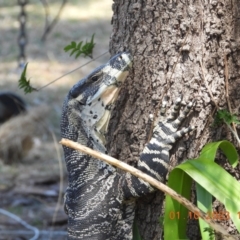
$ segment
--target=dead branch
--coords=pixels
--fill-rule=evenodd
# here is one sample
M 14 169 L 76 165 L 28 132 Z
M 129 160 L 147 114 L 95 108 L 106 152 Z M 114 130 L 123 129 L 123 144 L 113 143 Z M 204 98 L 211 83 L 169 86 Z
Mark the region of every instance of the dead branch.
M 67 2 L 67 0 L 63 0 L 63 1 L 58 12 L 56 16 L 50 24 L 49 21 L 49 9 L 47 1 L 43 0 L 41 0 L 42 3 L 44 7 L 45 11 L 46 20 L 45 21 L 45 30 L 41 39 L 41 41 L 45 41 L 47 36 L 49 33 L 54 27 L 57 23 L 63 10 L 65 5 Z

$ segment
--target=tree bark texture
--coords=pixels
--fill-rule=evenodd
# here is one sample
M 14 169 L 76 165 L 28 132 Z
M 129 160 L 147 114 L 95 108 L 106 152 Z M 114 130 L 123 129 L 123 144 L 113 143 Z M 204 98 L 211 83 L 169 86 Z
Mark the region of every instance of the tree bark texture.
M 224 127 L 212 128 L 213 115 L 216 111 L 216 106 L 227 109 L 231 106 L 232 113 L 239 113 L 240 99 L 239 85 L 240 81 L 240 43 L 239 39 L 240 33 L 240 0 L 189 0 L 184 1 L 174 0 L 114 0 L 112 23 L 113 27 L 110 45 L 111 54 L 128 49 L 134 57 L 133 71 L 125 82 L 111 119 L 108 139 L 110 152 L 112 156 L 134 165 L 149 138 L 151 123 L 149 119 L 149 114 L 155 114 L 158 110 L 163 96 L 168 95 L 171 102 L 181 93 L 185 101 L 196 100 L 196 105 L 193 114 L 186 120 L 185 125 L 197 125 L 197 132 L 179 141 L 171 153 L 171 163 L 173 167 L 184 160 L 197 157 L 202 147 L 208 142 L 226 138 L 233 141 L 232 137 Z M 163 195 L 159 192 L 138 201 L 136 215 L 143 240 L 161 239 L 162 229 L 158 222 L 163 206 Z M 189 239 L 198 239 L 197 231 L 193 228 L 189 230 Z M 232 173 L 239 176 L 239 168 Z M 228 86 L 229 94 L 225 91 Z

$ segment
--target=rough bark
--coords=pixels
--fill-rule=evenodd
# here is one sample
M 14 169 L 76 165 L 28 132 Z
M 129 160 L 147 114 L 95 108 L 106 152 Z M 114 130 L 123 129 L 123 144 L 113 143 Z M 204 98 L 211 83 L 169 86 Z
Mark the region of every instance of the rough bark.
M 112 21 L 113 29 L 110 44 L 111 54 L 128 49 L 134 55 L 134 64 L 133 69 L 122 90 L 111 121 L 108 139 L 110 154 L 115 157 L 134 165 L 138 159 L 141 152 L 148 139 L 151 127 L 148 114 L 158 111 L 159 104 L 164 95 L 168 95 L 172 101 L 182 92 L 185 100 L 192 99 L 196 100 L 196 106 L 194 112 L 185 124 L 197 125 L 197 131 L 192 135 L 180 141 L 172 152 L 171 163 L 173 167 L 184 160 L 198 156 L 200 150 L 207 142 L 225 138 L 227 136 L 232 140 L 231 134 L 226 134 L 225 127 L 216 129 L 211 128 L 212 118 L 216 106 L 228 109 L 226 90 L 226 86 L 229 85 L 229 100 L 233 112 L 237 114 L 240 104 L 240 93 L 239 89 L 240 77 L 240 56 L 240 44 L 239 40 L 240 32 L 240 0 L 199 0 L 195 1 L 159 0 L 115 0 L 113 6 L 113 16 Z M 162 210 L 162 203 L 164 196 L 159 192 L 138 201 L 137 217 L 143 239 L 149 240 L 160 239 L 161 229 L 158 220 Z M 198 239 L 196 229 L 189 231 L 189 239 Z M 237 176 L 238 169 L 233 173 Z

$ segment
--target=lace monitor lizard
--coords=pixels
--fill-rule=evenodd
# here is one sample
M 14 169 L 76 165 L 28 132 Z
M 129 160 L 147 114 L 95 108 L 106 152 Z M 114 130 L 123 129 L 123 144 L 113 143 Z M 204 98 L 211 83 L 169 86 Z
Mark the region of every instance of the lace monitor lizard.
M 67 147 L 63 147 L 68 173 L 68 179 L 69 183 L 65 196 L 65 210 L 68 215 L 68 240 L 80 239 L 89 240 L 128 240 L 132 239 L 132 227 L 134 218 L 135 204 L 135 199 L 145 195 L 155 190 L 149 184 L 127 173 L 120 173 L 113 167 L 89 156 Z M 132 64 L 132 56 L 127 52 L 123 52 L 111 58 L 107 64 L 103 65 L 95 70 L 89 75 L 73 86 L 66 98 L 64 103 L 61 124 L 62 137 L 78 142 L 97 151 L 106 152 L 105 141 L 105 135 L 107 131 L 112 107 L 118 95 L 121 86 L 127 76 Z M 178 98 L 171 113 L 168 117 L 164 117 L 166 103 L 164 100 L 162 109 L 159 114 L 163 116 L 163 121 L 159 121 L 154 128 L 153 135 L 150 141 L 145 147 L 138 162 L 137 168 L 144 172 L 161 181 L 165 181 L 169 166 L 169 151 L 172 147 L 175 141 L 180 138 L 185 134 L 193 130 L 192 126 L 178 130 L 180 124 L 191 109 L 192 103 L 189 103 L 179 115 L 179 111 L 181 106 L 181 98 Z

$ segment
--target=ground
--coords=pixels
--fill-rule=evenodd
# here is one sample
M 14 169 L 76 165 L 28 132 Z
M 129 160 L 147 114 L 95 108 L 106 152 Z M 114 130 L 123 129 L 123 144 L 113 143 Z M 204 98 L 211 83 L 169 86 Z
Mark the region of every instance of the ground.
M 41 106 L 47 106 L 49 110 L 44 117 L 44 122 L 34 134 L 35 142 L 33 149 L 21 160 L 10 163 L 3 163 L 0 158 L 0 208 L 15 214 L 23 220 L 41 231 L 41 239 L 65 239 L 67 218 L 63 210 L 61 184 L 65 190 L 67 183 L 66 171 L 61 146 L 57 143 L 60 139 L 60 129 L 59 125 L 63 100 L 72 85 L 108 59 L 108 53 L 97 60 L 70 74 L 37 92 L 25 95 L 18 87 L 18 80 L 22 70 L 18 68 L 18 60 L 19 49 L 17 43 L 19 31 L 19 23 L 17 19 L 20 10 L 15 1 L 0 0 L 0 18 L 1 22 L 0 33 L 0 91 L 12 91 L 22 96 L 27 103 L 29 112 Z M 27 76 L 31 81 L 32 86 L 38 89 L 42 87 L 61 76 L 84 64 L 90 60 L 86 58 L 75 59 L 64 52 L 63 48 L 72 41 L 79 41 L 89 39 L 94 32 L 96 45 L 94 50 L 93 57 L 97 57 L 101 54 L 108 51 L 108 44 L 111 33 L 111 0 L 96 1 L 92 0 L 85 1 L 69 0 L 64 9 L 56 26 L 47 37 L 46 42 L 41 42 L 41 37 L 44 31 L 45 18 L 44 11 L 40 0 L 31 0 L 26 8 L 28 16 L 27 27 L 28 43 L 26 49 L 26 53 L 28 65 Z M 29 239 L 33 236 L 32 231 L 21 225 L 14 220 L 0 213 L 0 240 L 6 240 Z M 58 0 L 51 0 L 49 4 L 51 18 L 57 13 L 62 1 Z M 53 221 L 55 211 L 57 213 Z

